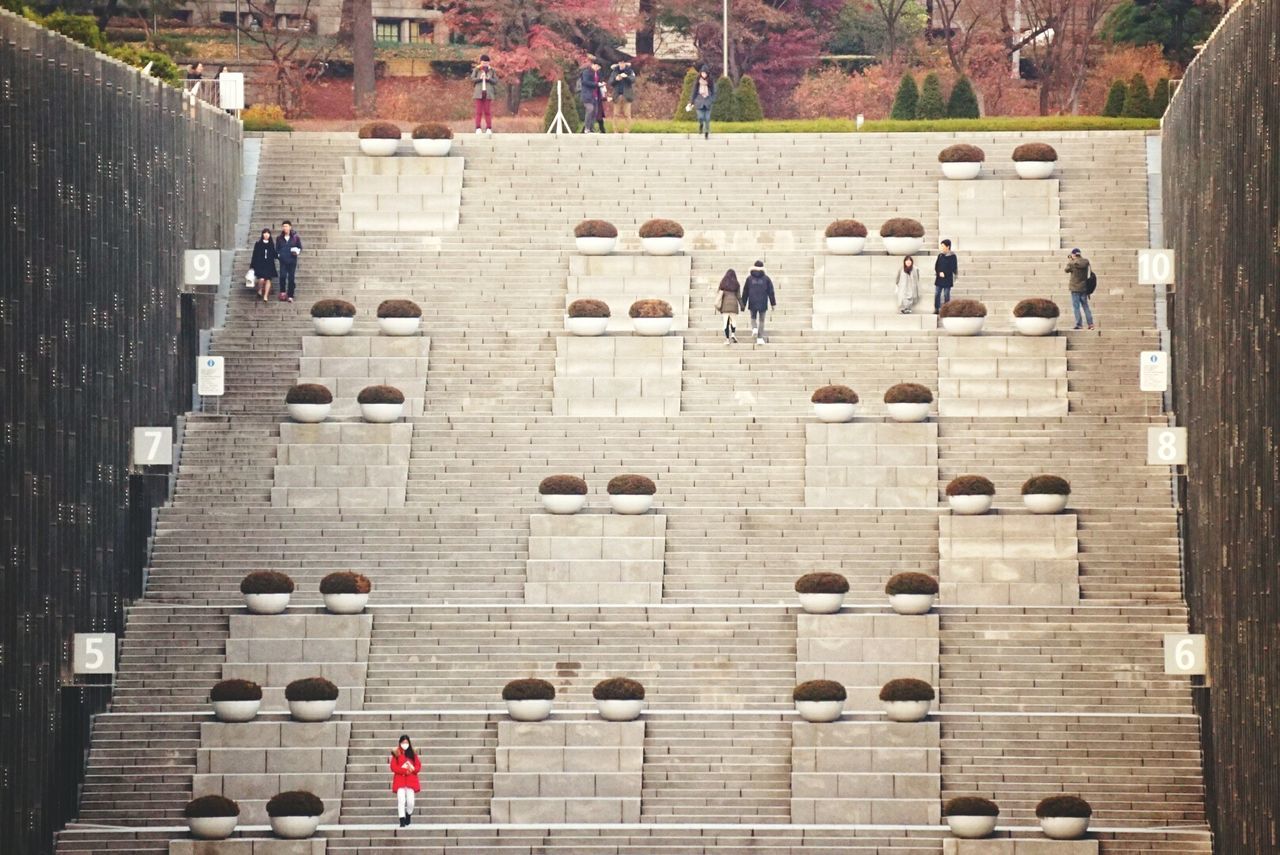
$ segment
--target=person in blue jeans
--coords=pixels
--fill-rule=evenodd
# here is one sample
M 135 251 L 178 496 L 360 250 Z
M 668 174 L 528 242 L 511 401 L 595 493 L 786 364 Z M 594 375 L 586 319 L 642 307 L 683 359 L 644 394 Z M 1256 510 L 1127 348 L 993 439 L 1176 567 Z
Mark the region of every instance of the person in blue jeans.
M 302 250 L 302 242 L 297 232 L 293 230 L 290 220 L 284 220 L 281 227 L 281 231 L 276 240 L 277 253 L 280 267 L 280 289 L 279 300 L 283 302 L 294 302 L 294 296 L 296 284 L 296 273 L 299 256 Z
M 1089 331 L 1095 329 L 1094 320 L 1089 303 L 1088 282 L 1090 271 L 1090 263 L 1082 254 L 1080 248 L 1074 248 L 1069 255 L 1065 269 L 1069 276 L 1069 290 L 1071 294 L 1075 330 L 1082 330 L 1082 309 L 1083 311 L 1083 321 L 1087 323 Z
M 951 251 L 952 243 L 949 239 L 943 239 L 941 243 L 941 249 L 935 260 L 935 289 L 934 306 L 935 314 L 939 311 L 942 305 L 950 301 L 952 288 L 958 271 L 957 256 Z

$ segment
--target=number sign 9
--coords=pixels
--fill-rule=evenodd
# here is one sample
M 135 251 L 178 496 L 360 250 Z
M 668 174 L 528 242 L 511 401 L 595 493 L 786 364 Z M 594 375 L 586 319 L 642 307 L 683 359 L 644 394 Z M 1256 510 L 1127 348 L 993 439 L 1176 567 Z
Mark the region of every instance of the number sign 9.
M 186 250 L 184 254 L 184 285 L 203 285 L 218 284 L 220 277 L 220 259 L 218 250 Z

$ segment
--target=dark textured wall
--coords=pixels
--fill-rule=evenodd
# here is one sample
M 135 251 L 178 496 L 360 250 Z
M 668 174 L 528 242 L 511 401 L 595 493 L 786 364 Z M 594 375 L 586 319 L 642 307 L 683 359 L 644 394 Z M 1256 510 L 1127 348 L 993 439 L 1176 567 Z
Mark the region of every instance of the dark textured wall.
M 189 407 L 199 335 L 199 301 L 180 294 L 182 250 L 231 246 L 239 174 L 240 124 L 222 112 L 185 103 L 179 92 L 13 16 L 0 12 L 0 442 L 2 566 L 0 573 L 0 847 L 6 854 L 51 851 L 53 830 L 74 812 L 77 780 L 90 715 L 108 699 L 104 690 L 67 688 L 70 635 L 77 631 L 120 631 L 124 604 L 139 593 L 152 507 L 165 499 L 165 479 L 129 475 L 128 458 L 132 426 L 169 424 Z
M 1189 432 L 1185 532 L 1188 597 L 1195 630 L 1208 634 L 1211 688 L 1199 692 L 1204 731 L 1206 774 L 1217 851 L 1226 855 L 1280 852 L 1280 521 L 1276 504 L 1280 494 L 1280 130 L 1280 86 L 1276 85 L 1280 46 L 1280 0 L 1251 0 L 1237 5 L 1190 68 L 1165 117 L 1162 150 L 1166 242 L 1177 251 L 1177 287 L 1171 319 L 1176 413 Z

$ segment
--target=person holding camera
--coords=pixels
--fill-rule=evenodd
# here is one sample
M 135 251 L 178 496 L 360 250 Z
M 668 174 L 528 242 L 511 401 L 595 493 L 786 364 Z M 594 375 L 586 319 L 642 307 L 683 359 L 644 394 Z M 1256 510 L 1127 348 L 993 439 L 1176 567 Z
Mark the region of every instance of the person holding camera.
M 1069 277 L 1068 285 L 1071 296 L 1074 319 L 1074 330 L 1082 330 L 1082 311 L 1089 330 L 1096 329 L 1089 301 L 1090 262 L 1082 254 L 1080 248 L 1073 248 L 1067 259 L 1065 270 Z
M 629 133 L 632 117 L 632 106 L 635 96 L 634 88 L 637 76 L 634 68 L 629 60 L 624 59 L 611 66 L 611 72 L 608 82 L 610 90 L 613 94 L 612 100 L 614 104 L 613 115 L 614 121 L 624 133 Z
M 597 127 L 599 133 L 605 133 L 605 103 L 607 99 L 606 91 L 607 83 L 600 75 L 601 67 L 599 60 L 595 57 L 590 57 L 580 72 L 579 86 L 584 115 L 583 134 L 593 133 L 593 127 Z
M 490 64 L 489 54 L 482 54 L 478 65 L 474 67 L 471 76 L 473 83 L 473 98 L 475 105 L 475 133 L 492 135 L 492 105 L 496 95 L 497 74 Z M 482 119 L 485 126 L 482 130 Z

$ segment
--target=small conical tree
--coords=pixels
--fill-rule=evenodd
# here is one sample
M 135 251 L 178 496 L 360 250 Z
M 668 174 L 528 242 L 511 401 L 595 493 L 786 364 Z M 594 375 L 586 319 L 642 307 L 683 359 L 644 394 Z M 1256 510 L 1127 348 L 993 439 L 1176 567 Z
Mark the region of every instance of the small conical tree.
M 972 85 L 967 76 L 961 75 L 956 81 L 950 94 L 947 104 L 947 118 L 959 119 L 980 118 L 980 112 L 977 97 Z
M 1139 73 L 1134 75 L 1130 80 L 1122 115 L 1129 118 L 1146 118 L 1150 116 L 1151 110 L 1151 101 L 1146 79 Z
M 905 73 L 902 78 L 891 111 L 891 118 L 897 120 L 911 120 L 916 119 L 919 93 L 914 79 L 909 73 Z
M 924 120 L 931 120 L 946 118 L 946 109 L 943 97 L 940 78 L 936 73 L 930 72 L 924 79 L 917 108 L 917 118 Z
M 737 114 L 736 95 L 732 81 L 728 76 L 722 76 L 716 83 L 716 97 L 712 108 L 711 117 L 713 121 L 732 122 L 737 120 Z
M 1150 114 L 1152 118 L 1161 118 L 1168 106 L 1170 85 L 1168 78 L 1160 78 L 1156 84 L 1152 98 Z
M 740 79 L 735 95 L 738 120 L 746 122 L 763 120 L 764 116 L 757 89 L 752 77 L 745 75 Z
M 698 77 L 698 73 L 695 68 L 690 68 L 684 77 L 680 99 L 675 108 L 674 119 L 678 121 L 696 121 L 695 111 L 687 111 L 686 106 L 691 102 L 694 85 Z
M 1101 115 L 1108 117 L 1119 117 L 1123 114 L 1128 88 L 1123 80 L 1116 79 L 1111 86 Z
M 582 129 L 582 117 L 579 110 L 578 97 L 573 92 L 569 81 L 565 80 L 562 87 L 562 97 L 561 110 L 570 129 L 574 133 L 580 133 Z M 556 114 L 557 106 L 555 83 L 553 82 L 551 87 L 547 105 L 543 120 L 543 132 L 549 130 Z

